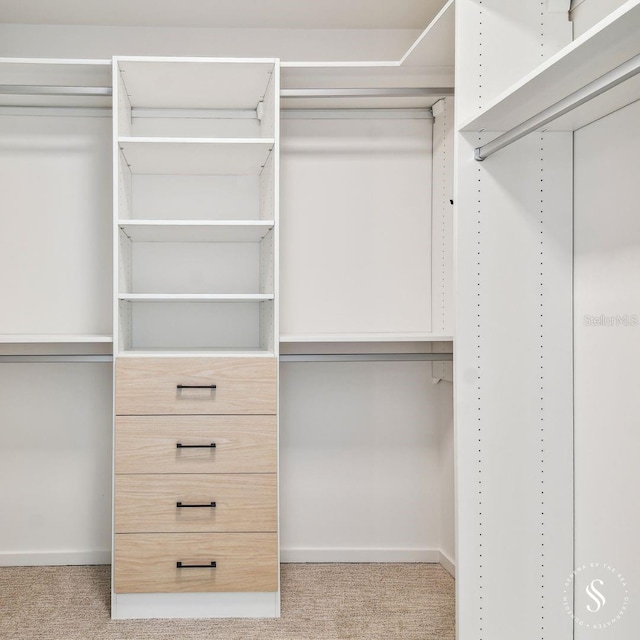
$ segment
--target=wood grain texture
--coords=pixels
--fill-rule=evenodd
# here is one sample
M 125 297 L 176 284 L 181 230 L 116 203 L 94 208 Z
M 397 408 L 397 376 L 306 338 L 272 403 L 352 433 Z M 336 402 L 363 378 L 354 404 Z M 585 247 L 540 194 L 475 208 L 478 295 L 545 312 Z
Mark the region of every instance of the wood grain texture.
M 277 409 L 277 375 L 275 358 L 154 358 L 150 357 L 136 358 L 116 358 L 116 415 L 209 414 L 275 414 Z M 177 385 L 208 385 L 215 384 L 217 389 L 177 389 Z
M 277 468 L 277 429 L 275 416 L 128 416 L 116 418 L 115 465 L 116 474 L 140 474 L 147 473 L 164 474 L 187 473 L 275 473 Z M 188 445 L 207 444 L 216 443 L 216 449 L 177 449 L 176 443 Z
M 115 478 L 115 533 L 190 532 L 277 532 L 277 474 L 209 474 L 151 475 L 120 475 Z M 176 507 L 177 502 L 188 504 L 209 504 L 214 501 L 217 506 L 202 508 Z
M 197 592 L 251 592 L 276 591 L 278 587 L 278 574 L 277 533 L 225 533 L 195 534 L 157 533 L 153 534 L 116 534 L 115 540 L 114 584 L 116 593 Z M 193 569 L 176 568 L 177 561 L 187 564 L 207 564 L 214 560 L 217 564 L 217 568 Z

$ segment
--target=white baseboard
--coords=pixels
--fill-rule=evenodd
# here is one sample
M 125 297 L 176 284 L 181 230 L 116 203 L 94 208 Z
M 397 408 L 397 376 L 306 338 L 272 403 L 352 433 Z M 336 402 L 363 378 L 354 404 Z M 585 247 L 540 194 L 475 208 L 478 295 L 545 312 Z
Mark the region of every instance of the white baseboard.
M 112 619 L 184 618 L 280 618 L 280 592 L 250 593 L 171 593 L 111 594 Z
M 40 566 L 63 565 L 90 565 L 111 564 L 111 550 L 97 550 L 96 551 L 28 552 L 0 552 L 0 566 L 6 567 L 11 566 Z
M 443 567 L 451 576 L 455 578 L 455 564 L 453 560 L 446 554 L 441 551 L 439 553 L 440 557 L 439 562 Z
M 436 549 L 362 548 L 281 548 L 281 562 L 286 563 L 380 563 L 388 562 L 405 563 L 419 562 L 430 563 L 440 563 L 441 552 Z

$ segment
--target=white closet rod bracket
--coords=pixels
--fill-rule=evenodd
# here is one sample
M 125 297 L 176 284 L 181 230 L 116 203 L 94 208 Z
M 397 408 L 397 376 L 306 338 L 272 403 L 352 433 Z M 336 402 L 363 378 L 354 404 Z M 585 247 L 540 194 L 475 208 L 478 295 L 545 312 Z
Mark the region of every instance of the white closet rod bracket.
M 343 354 L 280 354 L 280 362 L 382 362 L 386 361 L 390 362 L 403 361 L 453 361 L 453 353 L 365 353 Z
M 112 88 L 92 86 L 88 87 L 76 86 L 36 85 L 0 85 L 0 94 L 7 95 L 34 95 L 61 96 L 108 97 L 112 95 Z
M 64 355 L 24 355 L 0 355 L 0 364 L 5 363 L 109 363 L 113 362 L 113 355 L 88 354 Z
M 474 156 L 475 160 L 482 161 L 491 155 L 508 146 L 532 132 L 537 130 L 620 84 L 640 73 L 640 54 L 639 54 L 597 79 L 554 104 L 488 143 L 475 149 Z

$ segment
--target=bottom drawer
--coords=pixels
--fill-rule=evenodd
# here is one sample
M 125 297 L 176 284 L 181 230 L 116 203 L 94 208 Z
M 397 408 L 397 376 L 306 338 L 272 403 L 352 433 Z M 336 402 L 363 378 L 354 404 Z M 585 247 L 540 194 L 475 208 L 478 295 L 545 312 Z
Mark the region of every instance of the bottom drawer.
M 114 585 L 116 593 L 189 592 L 269 592 L 278 590 L 278 566 L 277 533 L 240 533 L 184 534 L 166 533 L 162 534 L 116 534 L 115 539 Z

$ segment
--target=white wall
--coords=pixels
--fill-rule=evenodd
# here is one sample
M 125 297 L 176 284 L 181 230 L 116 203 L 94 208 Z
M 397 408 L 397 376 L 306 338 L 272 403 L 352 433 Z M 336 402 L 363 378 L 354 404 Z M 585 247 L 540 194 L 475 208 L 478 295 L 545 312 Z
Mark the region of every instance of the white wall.
M 574 0 L 571 4 L 571 18 L 574 28 L 574 38 L 578 37 L 608 15 L 613 11 L 623 5 L 628 0 Z
M 612 640 L 633 640 L 640 625 L 640 605 L 636 598 L 640 577 L 640 557 L 637 550 L 640 528 L 637 493 L 640 477 L 637 456 L 640 449 L 640 395 L 638 391 L 638 363 L 640 359 L 640 217 L 638 213 L 638 190 L 640 131 L 640 103 L 637 102 L 575 133 L 575 542 L 576 567 L 598 563 L 608 563 L 627 580 L 632 600 L 621 621 L 605 631 L 576 626 L 576 640 L 606 637 Z M 601 567 L 582 572 L 577 578 L 575 612 L 586 625 L 609 619 L 618 613 L 625 594 L 616 575 Z M 590 613 L 585 607 L 596 605 L 586 596 L 585 588 L 592 579 L 603 579 L 601 591 L 608 600 L 602 612 Z
M 109 562 L 111 543 L 111 449 L 112 373 L 110 364 L 91 363 L 47 364 L 15 364 L 1 363 L 0 368 L 0 405 L 2 409 L 0 436 L 0 500 L 3 512 L 0 529 L 0 565 L 25 564 L 76 564 Z
M 432 384 L 431 364 L 423 362 L 289 363 L 281 365 L 281 455 L 280 459 L 281 533 L 283 560 L 299 561 L 437 561 L 442 538 L 440 526 L 442 479 L 440 460 L 441 443 L 450 437 L 452 400 L 450 383 Z
M 432 120 L 402 119 L 285 119 L 282 124 L 281 167 L 281 334 L 299 336 L 325 334 L 422 333 L 431 332 L 431 194 Z
M 0 271 L 3 275 L 2 296 L 3 311 L 0 315 L 0 334 L 19 333 L 111 333 L 111 224 L 111 191 L 108 179 L 111 165 L 110 118 L 84 118 L 4 116 L 0 119 L 0 233 L 4 245 L 0 253 Z

